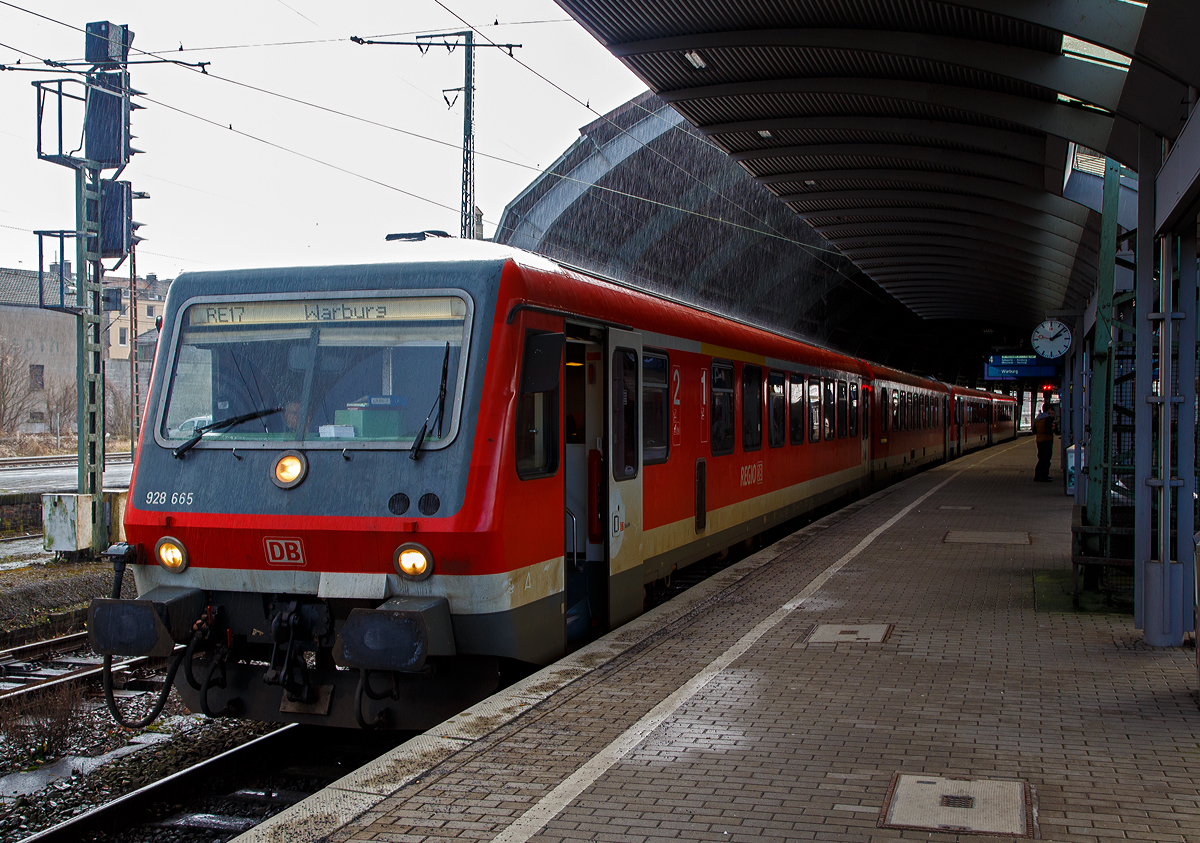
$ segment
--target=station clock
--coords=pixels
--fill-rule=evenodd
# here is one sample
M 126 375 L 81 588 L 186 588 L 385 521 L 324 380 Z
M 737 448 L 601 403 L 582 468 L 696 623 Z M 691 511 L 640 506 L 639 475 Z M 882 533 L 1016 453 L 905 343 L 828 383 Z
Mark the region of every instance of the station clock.
M 1072 342 L 1072 334 L 1068 326 L 1060 320 L 1054 319 L 1049 319 L 1044 321 L 1033 330 L 1031 337 L 1031 344 L 1034 350 L 1039 356 L 1049 359 L 1057 359 L 1063 356 L 1070 349 Z

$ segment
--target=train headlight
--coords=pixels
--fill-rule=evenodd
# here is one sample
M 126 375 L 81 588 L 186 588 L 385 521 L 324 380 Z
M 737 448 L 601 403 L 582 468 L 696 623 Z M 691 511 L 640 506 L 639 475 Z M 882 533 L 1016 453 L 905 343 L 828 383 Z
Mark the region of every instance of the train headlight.
M 173 573 L 180 573 L 188 567 L 188 554 L 183 544 L 174 538 L 168 536 L 160 539 L 155 548 L 155 556 L 160 566 Z
M 273 472 L 273 482 L 282 489 L 289 489 L 299 485 L 304 479 L 307 473 L 307 461 L 304 455 L 297 451 L 286 451 L 276 461 Z
M 433 559 L 427 548 L 415 543 L 407 543 L 400 546 L 396 551 L 394 557 L 394 565 L 398 573 L 412 580 L 423 580 L 432 573 L 433 565 Z

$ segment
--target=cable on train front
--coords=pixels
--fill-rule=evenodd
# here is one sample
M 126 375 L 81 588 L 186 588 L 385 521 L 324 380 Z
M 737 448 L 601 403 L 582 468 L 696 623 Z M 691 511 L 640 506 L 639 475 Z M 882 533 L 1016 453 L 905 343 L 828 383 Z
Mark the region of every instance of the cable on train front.
M 93 647 L 105 657 L 106 698 L 117 722 L 140 727 L 159 714 L 173 681 L 186 705 L 207 715 L 370 728 L 426 728 L 495 689 L 498 659 L 459 653 L 448 595 L 429 581 L 444 558 L 449 570 L 476 537 L 464 539 L 460 522 L 481 519 L 463 508 L 483 375 L 467 376 L 472 341 L 486 348 L 491 310 L 486 285 L 471 292 L 445 278 L 361 267 L 210 274 L 176 280 L 167 308 L 124 525 L 127 541 L 109 549 L 115 572 L 112 597 L 93 600 L 88 617 Z M 136 720 L 120 710 L 113 693 L 112 659 L 118 656 L 169 658 L 170 676 L 149 714 Z M 119 597 L 126 570 L 137 580 L 137 599 Z M 484 301 L 483 329 L 473 318 L 477 300 Z

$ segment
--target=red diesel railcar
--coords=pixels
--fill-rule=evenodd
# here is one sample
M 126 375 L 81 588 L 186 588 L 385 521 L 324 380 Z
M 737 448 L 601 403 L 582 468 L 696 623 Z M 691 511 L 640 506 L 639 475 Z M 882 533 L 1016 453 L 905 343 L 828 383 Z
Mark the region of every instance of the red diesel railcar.
M 625 622 L 643 610 L 647 589 L 676 570 L 827 502 L 861 493 L 897 474 L 987 442 L 950 412 L 950 403 L 1000 400 L 867 363 L 489 243 L 444 241 L 406 244 L 401 262 L 379 265 L 199 273 L 180 275 L 169 292 L 124 523 L 127 541 L 109 550 L 118 571 L 131 570 L 140 599 L 95 601 L 90 626 L 96 648 L 107 655 L 174 654 L 172 674 L 186 703 L 205 712 L 279 721 L 424 729 L 494 690 L 504 660 L 545 665 L 579 641 Z

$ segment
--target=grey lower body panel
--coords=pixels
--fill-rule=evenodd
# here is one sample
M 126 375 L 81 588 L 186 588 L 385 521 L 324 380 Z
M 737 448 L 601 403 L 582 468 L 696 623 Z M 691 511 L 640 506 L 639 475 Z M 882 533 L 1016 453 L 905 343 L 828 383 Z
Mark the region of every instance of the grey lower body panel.
M 504 612 L 477 614 L 452 614 L 455 643 L 459 653 L 505 657 L 538 664 L 547 664 L 562 656 L 565 650 L 565 596 L 561 592 Z

